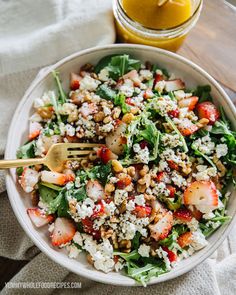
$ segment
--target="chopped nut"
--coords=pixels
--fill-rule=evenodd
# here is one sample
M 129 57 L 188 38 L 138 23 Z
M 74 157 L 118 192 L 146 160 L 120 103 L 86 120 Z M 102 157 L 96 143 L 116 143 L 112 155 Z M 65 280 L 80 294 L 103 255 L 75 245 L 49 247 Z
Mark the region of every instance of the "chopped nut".
M 96 122 L 100 122 L 104 120 L 105 116 L 104 112 L 101 111 L 95 114 L 94 115 L 94 121 Z
M 131 110 L 130 110 L 133 115 L 137 114 L 138 112 L 139 114 L 139 108 L 137 107 L 132 107 Z
M 114 249 L 118 249 L 119 247 L 117 239 L 117 235 L 114 231 L 111 238 L 112 239 L 113 247 Z
M 113 119 L 118 119 L 121 113 L 121 111 L 120 107 L 115 107 L 112 112 L 112 115 Z
M 40 118 L 47 119 L 51 119 L 53 115 L 54 112 L 52 107 L 50 106 L 48 107 L 40 107 L 37 109 L 37 113 L 42 117 Z
M 127 168 L 127 174 L 131 176 L 132 177 L 136 176 L 135 175 L 135 167 L 131 166 Z
M 93 259 L 92 258 L 91 254 L 87 254 L 86 257 L 87 260 L 89 264 L 93 265 L 94 263 Z
M 126 200 L 122 202 L 118 209 L 120 214 L 123 214 L 126 210 Z
M 137 186 L 137 191 L 141 193 L 144 193 L 146 189 L 146 185 L 142 185 L 138 183 Z
M 105 191 L 106 193 L 110 193 L 114 191 L 115 189 L 115 188 L 114 184 L 110 183 L 107 183 L 105 186 Z
M 205 126 L 209 123 L 209 120 L 207 118 L 203 118 L 201 119 L 196 123 L 197 127 L 201 128 Z
M 119 247 L 122 248 L 130 249 L 131 247 L 131 241 L 129 240 L 121 240 L 119 243 Z
M 146 175 L 149 170 L 149 167 L 146 165 L 142 166 L 144 167 L 139 171 L 140 176 L 142 176 L 142 177 Z
M 69 201 L 69 209 L 72 214 L 75 214 L 77 210 L 76 207 L 76 200 L 73 200 L 73 199 Z
M 87 63 L 80 68 L 81 71 L 92 72 L 94 69 L 93 65 L 89 63 Z
M 130 124 L 133 119 L 134 121 L 135 116 L 131 113 L 127 113 L 123 116 L 122 120 L 124 123 L 129 124 Z
M 112 164 L 113 170 L 117 173 L 119 173 L 123 171 L 123 167 L 121 163 L 117 160 L 112 160 Z
M 103 123 L 106 124 L 112 121 L 112 117 L 110 116 L 108 116 L 103 119 Z

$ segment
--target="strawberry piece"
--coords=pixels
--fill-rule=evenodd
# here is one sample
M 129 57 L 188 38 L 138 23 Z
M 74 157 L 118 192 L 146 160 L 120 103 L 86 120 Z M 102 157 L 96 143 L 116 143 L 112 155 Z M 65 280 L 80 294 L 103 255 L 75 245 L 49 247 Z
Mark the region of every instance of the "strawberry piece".
M 133 213 L 136 214 L 137 217 L 140 218 L 144 218 L 150 216 L 152 209 L 151 207 L 147 206 L 142 206 L 136 205 L 134 210 Z
M 99 240 L 101 238 L 101 234 L 99 230 L 95 230 L 93 227 L 93 221 L 88 217 L 85 218 L 81 220 L 83 226 L 83 230 L 87 233 L 92 235 L 95 238 L 93 239 Z
M 165 172 L 161 171 L 163 172 L 158 172 L 156 176 L 156 180 L 159 182 L 162 182 L 165 176 Z
M 154 79 L 153 86 L 155 89 L 155 85 L 160 81 L 164 79 L 163 75 L 157 74 L 156 74 Z
M 179 169 L 178 163 L 177 165 L 173 160 L 167 160 L 169 167 L 174 170 L 178 171 Z
M 153 97 L 154 95 L 154 94 L 150 88 L 149 88 L 144 92 L 143 97 L 145 99 L 149 99 Z
M 79 141 L 77 136 L 72 136 L 66 135 L 66 139 L 67 139 L 69 143 L 77 143 Z
M 96 180 L 89 180 L 86 185 L 86 190 L 87 196 L 95 201 L 100 200 L 103 198 L 104 198 L 105 194 L 104 190 L 101 184 Z
M 211 181 L 195 181 L 190 184 L 184 192 L 184 204 L 187 205 L 201 205 L 212 208 L 218 206 L 218 197 L 217 190 L 215 184 Z
M 178 128 L 182 135 L 184 136 L 188 136 L 192 134 L 198 130 L 198 127 L 189 120 L 188 119 L 184 121 L 183 125 L 179 125 Z
M 192 233 L 190 232 L 186 232 L 182 234 L 178 237 L 177 241 L 181 248 L 185 248 L 185 247 L 190 245 L 192 241 Z
M 92 103 L 87 104 L 83 104 L 80 109 L 80 111 L 83 117 L 86 118 L 90 115 L 93 114 L 97 113 L 98 112 L 98 108 L 96 104 L 92 102 Z
M 104 202 L 100 201 L 96 204 L 97 207 L 97 205 L 100 207 L 96 208 L 95 206 L 94 211 L 91 217 L 95 219 L 96 218 L 101 216 L 104 215 L 105 211 L 105 207 Z
M 101 160 L 104 164 L 107 164 L 110 160 L 119 158 L 114 154 L 111 150 L 104 146 L 102 147 L 97 151 L 97 155 Z
M 185 83 L 180 79 L 174 79 L 176 80 L 171 80 L 165 81 L 165 89 L 167 92 L 180 90 L 185 88 Z
M 167 247 L 166 246 L 162 246 L 162 248 L 166 253 L 167 251 L 168 258 L 170 262 L 175 262 L 177 259 L 177 254 L 172 251 Z
M 166 185 L 166 189 L 167 188 L 169 192 L 169 196 L 170 198 L 174 198 L 175 197 L 176 189 L 175 187 L 170 185 Z
M 190 210 L 186 208 L 180 208 L 174 212 L 173 215 L 176 218 L 184 222 L 190 222 L 192 219 L 192 214 Z
M 134 102 L 133 102 L 131 97 L 127 98 L 126 99 L 126 103 L 131 106 L 135 106 Z
M 66 174 L 55 172 L 43 170 L 42 172 L 41 170 L 41 180 L 45 182 L 51 183 L 59 185 L 64 185 L 69 182 L 75 180 L 75 175 L 73 174 Z
M 192 215 L 196 220 L 200 221 L 202 219 L 203 213 L 198 210 L 195 206 L 193 206 L 193 210 L 189 210 L 191 211 Z
M 168 211 L 157 223 L 149 225 L 149 228 L 151 233 L 151 237 L 157 241 L 158 240 L 163 239 L 167 237 L 169 233 L 172 228 L 173 224 L 173 217 L 172 212 Z
M 178 104 L 180 108 L 188 108 L 189 111 L 195 110 L 194 109 L 199 99 L 197 96 L 194 96 L 180 100 Z
M 206 102 L 199 103 L 196 108 L 198 116 L 200 119 L 205 118 L 209 120 L 209 124 L 212 125 L 220 118 L 220 113 L 216 107 L 213 103 L 209 101 L 204 101 Z
M 37 122 L 30 122 L 29 133 L 29 137 L 28 135 L 29 140 L 32 140 L 39 136 L 40 132 L 42 128 L 41 124 Z
M 168 112 L 168 115 L 173 118 L 178 118 L 179 117 L 179 113 L 180 113 L 179 109 L 174 109 L 176 110 L 172 110 Z
M 78 75 L 74 73 L 71 73 L 70 76 L 70 88 L 71 90 L 75 90 L 79 89 L 80 85 L 80 83 L 81 77 Z
M 29 216 L 31 220 L 36 227 L 41 227 L 53 221 L 54 217 L 53 215 L 46 215 L 43 211 L 38 208 L 29 208 L 28 210 L 27 208 L 27 213 Z
M 75 235 L 76 229 L 75 225 L 72 220 L 62 217 L 58 217 L 55 221 L 54 225 L 54 229 L 51 236 L 52 245 L 55 246 L 59 246 L 67 243 L 71 241 Z
M 129 185 L 131 184 L 132 180 L 130 176 L 125 174 L 124 173 L 124 177 L 123 174 L 120 178 L 119 176 L 119 179 L 116 184 L 117 186 L 117 188 L 122 189 L 123 189 Z
M 146 149 L 144 148 L 148 147 L 148 142 L 144 140 L 139 143 L 141 149 Z
M 20 177 L 19 182 L 21 185 L 24 191 L 28 193 L 33 191 L 35 186 L 38 182 L 39 181 L 40 173 L 33 169 L 26 167 L 25 167 L 21 176 Z

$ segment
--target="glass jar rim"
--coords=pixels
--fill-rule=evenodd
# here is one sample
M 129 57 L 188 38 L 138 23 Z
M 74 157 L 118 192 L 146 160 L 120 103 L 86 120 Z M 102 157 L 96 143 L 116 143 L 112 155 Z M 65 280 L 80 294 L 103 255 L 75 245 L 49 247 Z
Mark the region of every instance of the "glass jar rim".
M 158 37 L 156 36 L 167 38 L 165 37 L 170 37 L 172 38 L 186 33 L 194 26 L 198 19 L 201 11 L 202 7 L 203 0 L 200 0 L 191 17 L 182 23 L 176 26 L 166 29 L 154 29 L 146 27 L 135 21 L 130 18 L 125 11 L 122 6 L 120 2 L 120 0 L 114 0 L 114 11 L 116 7 L 117 12 L 118 10 L 119 15 L 128 27 L 133 30 L 138 31 L 142 33 L 147 34 L 151 37 Z

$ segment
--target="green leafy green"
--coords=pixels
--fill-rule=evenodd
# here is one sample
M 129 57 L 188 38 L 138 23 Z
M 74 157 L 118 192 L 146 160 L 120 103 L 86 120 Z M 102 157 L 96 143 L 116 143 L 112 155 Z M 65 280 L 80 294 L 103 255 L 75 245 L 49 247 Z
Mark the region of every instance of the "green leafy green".
M 79 188 L 72 191 L 71 195 L 75 198 L 78 200 L 76 201 L 82 201 L 87 198 L 87 196 L 85 186 L 83 186 Z
M 87 170 L 87 176 L 91 179 L 97 179 L 102 183 L 100 184 L 105 185 L 107 182 L 108 177 L 111 172 L 111 164 L 110 162 L 106 164 L 97 165 L 99 166 L 94 166 L 91 170 Z
M 138 71 L 140 69 L 141 63 L 139 60 L 132 59 L 127 55 L 123 54 L 125 55 L 119 55 L 111 57 L 111 60 L 107 67 L 108 71 L 109 71 L 109 75 L 112 79 L 117 80 L 125 74 L 130 71 L 135 69 L 136 70 Z
M 130 111 L 130 106 L 126 104 L 126 99 L 125 95 L 121 94 L 119 94 L 115 96 L 114 99 L 114 104 L 117 106 L 121 106 L 121 109 L 123 113 L 124 114 Z
M 108 55 L 110 56 L 106 56 L 100 60 L 97 64 L 94 69 L 94 72 L 97 74 L 103 69 L 107 67 L 111 61 L 111 58 L 115 55 Z
M 198 96 L 199 98 L 199 102 L 210 101 L 212 101 L 212 97 L 210 93 L 211 93 L 211 86 L 209 85 L 205 85 L 203 86 L 199 86 L 193 91 L 193 95 Z
M 108 85 L 104 84 L 103 84 L 97 89 L 96 94 L 98 95 L 102 98 L 109 100 L 113 100 L 116 96 L 116 91 L 112 90 Z
M 180 196 L 176 196 L 178 197 L 173 200 L 169 198 L 166 198 L 164 202 L 165 202 L 168 208 L 168 209 L 172 210 L 176 210 L 179 209 L 182 203 L 182 197 Z
M 22 175 L 24 168 L 22 167 L 17 167 L 16 170 L 17 175 L 20 176 Z
M 41 182 L 40 185 L 51 189 L 53 190 L 60 191 L 62 190 L 62 187 L 56 185 L 51 183 L 45 182 Z
M 139 248 L 140 242 L 141 233 L 137 231 L 133 239 L 132 240 L 132 249 L 137 250 Z
M 68 213 L 69 209 L 69 205 L 67 200 L 65 192 L 64 195 L 62 192 L 62 198 L 61 196 L 60 202 L 57 208 L 57 215 L 60 217 L 66 217 L 71 218 L 70 214 Z
M 53 69 L 52 74 L 56 82 L 58 88 L 59 96 L 59 100 L 58 98 L 59 103 L 64 104 L 66 102 L 67 98 L 65 93 L 62 87 L 62 85 L 59 77 L 59 73 L 54 70 Z M 53 105 L 54 107 L 54 104 Z
M 17 152 L 17 158 L 19 159 L 34 158 L 35 156 L 35 142 L 34 140 L 29 142 L 28 142 L 19 148 Z

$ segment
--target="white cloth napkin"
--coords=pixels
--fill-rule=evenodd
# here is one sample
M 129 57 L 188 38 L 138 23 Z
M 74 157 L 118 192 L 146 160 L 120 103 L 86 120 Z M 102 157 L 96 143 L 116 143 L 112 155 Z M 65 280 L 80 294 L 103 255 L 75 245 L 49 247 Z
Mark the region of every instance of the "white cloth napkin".
M 0 109 L 1 113 L 0 126 L 0 155 L 3 154 L 6 140 L 8 127 L 13 113 L 24 92 L 41 67 L 54 63 L 65 56 L 84 48 L 114 42 L 115 36 L 111 7 L 112 0 L 25 0 L 0 0 Z M 23 231 L 17 221 L 10 206 L 5 189 L 3 173 L 0 173 L 0 214 L 1 218 L 0 227 L 0 255 L 18 260 L 27 259 L 28 263 L 21 271 L 12 278 L 11 282 L 82 282 L 82 289 L 54 289 L 10 289 L 4 288 L 1 294 L 50 294 L 54 293 L 63 295 L 70 294 L 132 294 L 141 295 L 145 292 L 158 295 L 236 295 L 236 253 L 236 232 L 236 228 L 211 259 L 207 260 L 190 272 L 176 279 L 150 287 L 145 290 L 141 288 L 124 288 L 96 283 L 73 274 L 52 261 L 37 249 Z

